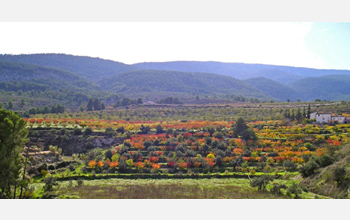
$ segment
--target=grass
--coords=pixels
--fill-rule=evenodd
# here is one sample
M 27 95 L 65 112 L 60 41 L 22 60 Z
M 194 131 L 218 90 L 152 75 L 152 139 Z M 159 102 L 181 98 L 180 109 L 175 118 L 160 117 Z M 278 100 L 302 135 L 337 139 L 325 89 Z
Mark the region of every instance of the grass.
M 69 186 L 69 181 L 62 181 L 56 189 L 56 193 L 60 198 L 101 199 L 288 199 L 289 197 L 285 195 L 275 195 L 267 191 L 263 192 L 251 187 L 247 179 L 214 179 L 163 179 L 159 180 L 145 179 L 136 179 L 138 180 L 124 179 L 92 180 L 87 181 L 85 180 L 83 185 L 78 187 L 76 181 L 73 181 L 73 186 Z M 293 181 L 287 180 L 274 180 L 274 182 L 281 183 L 290 186 Z M 302 198 L 315 198 L 315 194 L 303 192 Z M 268 189 L 272 188 L 272 184 L 269 184 Z M 328 198 L 326 197 L 317 195 L 320 198 Z

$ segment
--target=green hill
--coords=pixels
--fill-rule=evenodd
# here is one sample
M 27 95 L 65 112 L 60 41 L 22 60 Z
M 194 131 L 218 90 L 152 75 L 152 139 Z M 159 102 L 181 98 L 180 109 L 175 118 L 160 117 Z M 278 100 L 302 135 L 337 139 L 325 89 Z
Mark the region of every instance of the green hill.
M 95 82 L 104 78 L 110 77 L 118 73 L 130 71 L 137 68 L 123 63 L 102 59 L 83 56 L 77 56 L 62 54 L 29 54 L 27 55 L 0 55 L 0 61 L 4 61 L 24 63 L 37 65 L 60 69 L 74 73 L 83 77 L 91 81 Z
M 69 72 L 51 68 L 21 63 L 7 62 L 0 62 L 0 84 L 1 102 L 5 103 L 12 99 L 15 103 L 15 109 L 27 109 L 25 107 L 29 107 L 46 105 L 58 103 L 71 107 L 76 107 L 88 101 L 89 97 L 105 97 L 109 94 L 102 90 L 100 86 L 86 80 L 79 76 Z M 16 105 L 21 101 L 23 99 L 26 104 L 20 108 Z
M 288 98 L 292 101 L 296 101 L 297 99 L 301 99 L 302 95 L 301 95 L 296 91 L 287 86 L 272 80 L 262 77 L 257 77 L 259 78 L 254 78 L 248 79 L 243 81 L 252 86 L 260 90 L 274 98 L 279 100 L 282 101 L 286 101 Z
M 167 95 L 175 94 L 188 95 L 211 95 L 211 96 L 227 94 L 232 95 L 241 95 L 246 97 L 250 97 L 262 99 L 270 99 L 270 97 L 259 90 L 239 80 L 230 77 L 222 76 L 216 74 L 200 73 L 193 73 L 173 71 L 151 70 L 141 70 L 118 74 L 111 78 L 103 80 L 97 83 L 102 87 L 108 91 L 122 93 L 130 95 L 139 95 L 140 93 L 144 93 L 156 95 L 161 93 Z
M 350 100 L 350 75 L 328 75 L 326 76 L 316 77 L 312 77 L 299 80 L 293 83 L 289 84 L 290 87 L 295 90 L 302 94 L 303 94 L 303 100 L 310 101 L 314 101 L 315 99 L 340 101 L 341 100 Z

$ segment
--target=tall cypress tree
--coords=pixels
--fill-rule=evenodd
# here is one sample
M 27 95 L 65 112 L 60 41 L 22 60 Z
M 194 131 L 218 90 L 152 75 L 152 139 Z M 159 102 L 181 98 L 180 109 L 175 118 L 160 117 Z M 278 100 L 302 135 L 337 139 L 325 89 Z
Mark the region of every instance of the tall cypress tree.
M 90 98 L 87 105 L 87 111 L 93 111 L 93 104 L 94 104 L 92 99 Z

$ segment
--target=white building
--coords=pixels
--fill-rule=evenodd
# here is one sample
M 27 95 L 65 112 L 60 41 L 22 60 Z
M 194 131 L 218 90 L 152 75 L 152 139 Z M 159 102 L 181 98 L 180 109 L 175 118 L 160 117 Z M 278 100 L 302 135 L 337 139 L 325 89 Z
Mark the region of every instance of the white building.
M 316 121 L 316 116 L 317 112 L 312 113 L 310 115 L 310 119 L 315 119 Z
M 331 123 L 332 117 L 332 113 L 317 113 L 316 116 L 316 122 L 319 123 Z
M 315 112 L 310 114 L 310 119 L 315 119 L 317 123 L 339 123 L 344 124 L 342 123 L 347 123 L 348 120 L 347 120 L 346 116 L 342 116 L 335 113 L 321 113 Z

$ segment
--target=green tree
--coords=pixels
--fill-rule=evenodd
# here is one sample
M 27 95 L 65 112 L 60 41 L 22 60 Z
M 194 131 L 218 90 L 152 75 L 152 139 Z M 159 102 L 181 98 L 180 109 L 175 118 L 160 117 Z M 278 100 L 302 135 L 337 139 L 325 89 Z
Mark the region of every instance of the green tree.
M 87 106 L 87 111 L 93 111 L 93 107 L 94 103 L 92 99 L 89 99 Z
M 156 129 L 156 133 L 159 134 L 164 133 L 164 131 L 161 125 L 159 125 L 161 124 L 157 125 Z
M 299 199 L 301 194 L 302 194 L 302 191 L 298 184 L 297 185 L 294 181 L 292 185 L 292 186 L 289 187 L 287 193 L 290 196 L 294 195 L 295 200 L 296 199 Z
M 237 120 L 233 136 L 237 138 L 241 133 L 242 132 L 248 129 L 248 127 L 245 122 L 243 118 L 241 117 Z
M 101 110 L 101 106 L 100 101 L 96 98 L 93 102 L 94 110 Z
M 20 173 L 23 166 L 21 157 L 21 153 L 23 149 L 24 144 L 28 141 L 27 137 L 28 133 L 28 129 L 26 127 L 26 123 L 20 116 L 17 112 L 8 111 L 0 106 L 0 197 L 3 196 L 6 198 L 11 198 L 15 197 L 16 190 L 16 186 L 20 183 Z
M 13 105 L 12 101 L 9 101 L 8 104 L 8 108 L 9 110 L 13 109 Z
M 310 119 L 311 111 L 311 107 L 309 103 L 307 113 L 307 118 Z
M 138 98 L 137 100 L 137 104 L 143 104 L 143 102 L 142 98 Z
M 267 185 L 268 185 L 268 183 L 274 180 L 273 176 L 267 175 L 261 175 L 263 176 L 253 178 L 251 182 L 250 183 L 251 186 L 254 187 L 258 187 L 258 191 L 263 191 L 265 190 Z
M 300 171 L 300 172 L 304 178 L 308 177 L 314 174 L 319 167 L 319 166 L 312 157 L 308 162 L 301 167 L 299 171 Z

